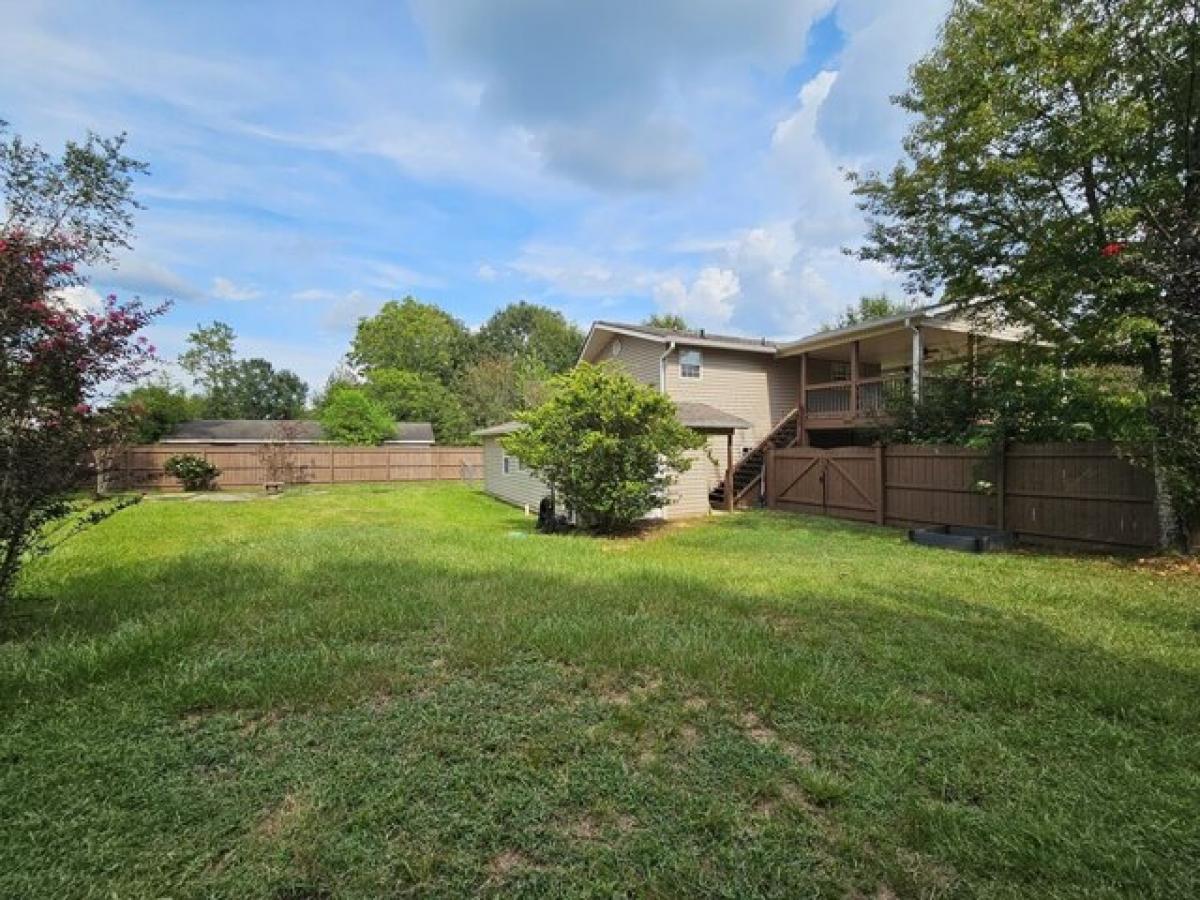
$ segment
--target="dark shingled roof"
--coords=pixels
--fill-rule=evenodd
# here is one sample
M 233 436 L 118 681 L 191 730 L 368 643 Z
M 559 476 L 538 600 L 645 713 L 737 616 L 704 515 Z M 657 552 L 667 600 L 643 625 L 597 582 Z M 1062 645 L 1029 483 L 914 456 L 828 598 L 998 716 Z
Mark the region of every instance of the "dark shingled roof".
M 698 402 L 677 402 L 677 416 L 682 425 L 698 430 L 721 431 L 746 429 L 750 427 L 750 423 L 710 405 Z
M 750 348 L 773 348 L 777 346 L 775 342 L 762 338 L 726 335 L 697 330 L 678 330 L 661 328 L 653 326 L 605 321 L 596 321 L 595 325 L 601 327 L 617 328 L 628 331 L 643 333 L 663 339 L 697 343 L 702 342 L 710 342 L 722 344 L 741 345 Z
M 214 419 L 210 420 L 197 420 L 181 423 L 167 437 L 163 438 L 163 442 L 227 442 L 258 443 L 279 439 L 281 420 Z M 430 443 L 435 442 L 431 423 L 405 423 L 396 424 L 396 433 L 387 441 Z M 290 420 L 286 422 L 293 435 L 290 439 L 296 442 L 313 443 L 325 440 L 320 423 L 313 420 Z
M 718 431 L 741 430 L 749 428 L 751 423 L 704 403 L 696 402 L 677 402 L 677 417 L 681 423 L 687 427 L 702 431 Z M 522 422 L 511 421 L 471 432 L 476 437 L 497 437 L 507 435 L 526 427 Z

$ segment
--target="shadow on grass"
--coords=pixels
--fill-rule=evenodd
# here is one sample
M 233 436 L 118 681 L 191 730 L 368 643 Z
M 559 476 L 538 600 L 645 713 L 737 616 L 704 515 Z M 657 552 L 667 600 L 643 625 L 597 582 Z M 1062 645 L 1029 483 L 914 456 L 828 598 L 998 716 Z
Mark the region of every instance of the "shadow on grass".
M 217 549 L 146 565 L 129 562 L 71 576 L 57 608 L 27 606 L 27 619 L 12 618 L 0 679 L 5 704 L 51 703 L 102 688 L 175 717 L 193 709 L 330 708 L 368 696 L 435 660 L 477 679 L 520 661 L 549 662 L 620 681 L 657 677 L 677 696 L 699 693 L 759 714 L 812 751 L 849 783 L 845 815 L 877 847 L 911 845 L 983 880 L 997 873 L 1027 886 L 1049 877 L 1092 886 L 1163 877 L 1178 858 L 1179 828 L 1163 823 L 1195 820 L 1185 786 L 1195 773 L 1190 738 L 1200 724 L 1200 674 L 1184 663 L 1119 653 L 1048 626 L 997 601 L 964 601 L 961 586 L 899 578 L 891 586 L 847 580 L 837 592 L 816 590 L 799 578 L 751 589 L 641 557 L 597 557 L 582 543 L 580 559 L 554 559 L 558 540 L 531 536 L 505 544 L 506 519 L 477 554 L 399 544 L 359 547 L 318 559 L 231 559 Z M 765 526 L 750 517 L 719 523 L 722 532 L 752 532 Z M 869 526 L 854 526 L 847 541 L 891 536 Z M 1122 861 L 1121 851 L 1133 834 L 1140 843 L 1136 862 Z

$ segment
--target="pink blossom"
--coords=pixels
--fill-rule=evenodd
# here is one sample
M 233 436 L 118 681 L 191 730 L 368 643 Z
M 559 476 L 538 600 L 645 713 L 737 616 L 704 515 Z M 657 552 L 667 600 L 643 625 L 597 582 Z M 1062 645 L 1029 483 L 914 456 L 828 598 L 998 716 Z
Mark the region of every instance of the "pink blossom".
M 85 415 L 91 412 L 91 407 L 85 403 L 78 403 L 73 408 L 74 412 L 79 415 Z

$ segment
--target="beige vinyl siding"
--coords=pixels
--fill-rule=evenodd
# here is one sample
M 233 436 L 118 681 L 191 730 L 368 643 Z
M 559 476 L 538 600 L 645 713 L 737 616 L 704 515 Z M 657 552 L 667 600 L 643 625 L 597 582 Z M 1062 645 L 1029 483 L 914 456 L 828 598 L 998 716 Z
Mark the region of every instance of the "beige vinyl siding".
M 637 381 L 658 388 L 660 381 L 660 360 L 666 346 L 660 342 L 624 335 L 616 335 L 604 344 L 595 359 L 596 363 L 611 362 L 621 367 Z M 613 356 L 613 341 L 620 341 L 619 354 Z
M 717 459 L 722 461 L 721 466 L 714 465 L 704 448 L 688 453 L 694 464 L 688 471 L 677 476 L 677 482 L 668 490 L 671 501 L 662 513 L 669 521 L 708 515 L 711 511 L 708 494 L 722 476 L 726 446 L 725 435 L 711 435 L 708 439 L 707 449 Z
M 483 442 L 484 485 L 486 492 L 498 498 L 519 506 L 528 505 L 532 511 L 536 511 L 540 502 L 550 492 L 544 482 L 524 470 L 513 470 L 506 475 L 503 470 L 503 459 L 505 452 L 498 437 L 484 437 Z
M 697 379 L 680 377 L 679 349 L 668 355 L 666 367 L 666 392 L 676 401 L 703 402 L 749 422 L 751 427 L 734 434 L 735 463 L 743 448 L 755 447 L 784 416 L 796 406 L 799 388 L 798 365 L 792 360 L 776 361 L 771 355 L 707 348 L 699 348 L 702 355 L 701 377 Z M 719 456 L 723 469 L 725 449 L 723 438 Z

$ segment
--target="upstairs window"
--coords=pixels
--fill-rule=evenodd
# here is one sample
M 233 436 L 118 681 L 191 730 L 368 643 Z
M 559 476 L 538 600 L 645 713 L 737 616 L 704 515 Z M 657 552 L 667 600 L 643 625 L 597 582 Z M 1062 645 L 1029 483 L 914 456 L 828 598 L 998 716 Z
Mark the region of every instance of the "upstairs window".
M 683 350 L 680 354 L 680 378 L 698 379 L 701 377 L 702 365 L 702 353 L 698 350 Z

